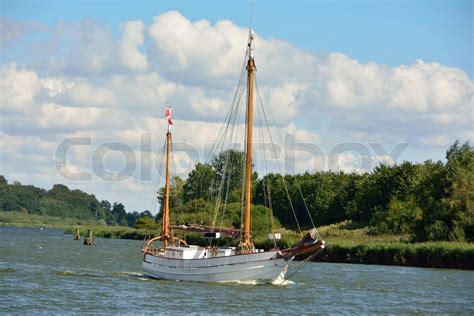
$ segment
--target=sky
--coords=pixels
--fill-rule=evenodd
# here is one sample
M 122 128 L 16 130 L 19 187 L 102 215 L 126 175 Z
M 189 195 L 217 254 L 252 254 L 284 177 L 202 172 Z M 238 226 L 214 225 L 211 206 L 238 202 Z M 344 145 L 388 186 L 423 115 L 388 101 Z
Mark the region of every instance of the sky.
M 278 170 L 277 161 L 287 173 L 324 170 L 367 172 L 381 163 L 392 164 L 407 161 L 443 160 L 447 149 L 458 139 L 462 142 L 474 140 L 473 30 L 474 12 L 473 1 L 254 1 L 192 1 L 0 1 L 0 51 L 1 159 L 0 172 L 9 180 L 49 188 L 57 182 L 95 194 L 100 199 L 122 202 L 130 212 L 150 209 L 157 181 L 162 184 L 158 166 L 166 125 L 163 114 L 167 101 L 173 106 L 176 172 L 183 177 L 198 162 L 207 160 L 205 150 L 215 139 L 231 103 L 245 51 L 252 8 L 258 82 L 264 102 L 273 115 L 269 128 L 280 148 L 286 148 L 288 157 L 278 157 L 268 170 L 256 159 L 256 169 L 261 173 Z M 263 129 L 256 126 L 256 136 Z

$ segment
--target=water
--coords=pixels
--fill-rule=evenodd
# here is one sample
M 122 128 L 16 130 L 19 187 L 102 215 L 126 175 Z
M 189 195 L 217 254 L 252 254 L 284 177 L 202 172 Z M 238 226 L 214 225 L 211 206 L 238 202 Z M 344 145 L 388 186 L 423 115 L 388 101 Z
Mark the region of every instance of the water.
M 470 271 L 381 266 L 319 263 L 309 263 L 298 273 L 289 284 L 282 286 L 267 285 L 207 284 L 149 279 L 142 275 L 140 241 L 97 239 L 95 246 L 85 246 L 60 230 L 32 228 L 14 228 L 0 227 L 0 313 L 37 313 L 162 313 L 233 314 L 238 313 L 293 314 L 302 313 L 333 314 L 414 313 L 431 314 L 435 313 L 474 314 L 474 272 Z

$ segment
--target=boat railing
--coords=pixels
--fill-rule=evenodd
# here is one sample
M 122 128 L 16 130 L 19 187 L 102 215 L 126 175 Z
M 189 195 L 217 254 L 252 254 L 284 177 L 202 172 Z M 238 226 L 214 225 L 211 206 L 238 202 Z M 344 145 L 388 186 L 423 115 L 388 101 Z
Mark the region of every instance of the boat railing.
M 164 252 L 164 248 L 162 247 L 157 248 L 153 246 L 152 247 L 153 242 L 162 240 L 162 236 L 158 236 L 148 240 L 142 250 L 145 258 L 146 254 L 151 254 L 155 255 L 158 253 Z M 184 245 L 188 245 L 186 241 L 177 237 L 172 236 L 174 237 L 170 238 L 172 239 L 172 244 L 180 246 Z

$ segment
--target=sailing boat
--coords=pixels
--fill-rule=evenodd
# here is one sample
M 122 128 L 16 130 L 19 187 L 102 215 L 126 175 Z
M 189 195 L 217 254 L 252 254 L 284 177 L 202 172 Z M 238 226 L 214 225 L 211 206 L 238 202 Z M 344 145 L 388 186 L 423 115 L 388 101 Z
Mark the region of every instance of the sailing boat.
M 247 86 L 246 143 L 244 200 L 244 211 L 242 232 L 235 229 L 222 229 L 216 230 L 212 227 L 195 225 L 184 228 L 185 230 L 204 233 L 205 237 L 219 238 L 221 234 L 240 237 L 239 247 L 202 247 L 194 245 L 189 245 L 183 240 L 171 235 L 170 216 L 170 158 L 171 136 L 170 124 L 172 124 L 170 107 L 167 107 L 166 114 L 168 121 L 168 131 L 166 135 L 166 182 L 164 194 L 161 235 L 148 241 L 143 249 L 143 265 L 145 273 L 152 278 L 205 282 L 247 282 L 270 283 L 285 279 L 289 264 L 295 256 L 314 253 L 324 248 L 324 241 L 318 240 L 317 231 L 313 230 L 306 234 L 297 246 L 289 249 L 273 249 L 266 251 L 262 249 L 256 249 L 253 243 L 251 233 L 251 187 L 252 165 L 252 134 L 254 74 L 255 70 L 254 51 L 254 32 L 250 30 L 246 56 Z M 151 244 L 157 241 L 162 241 L 160 245 L 156 247 Z

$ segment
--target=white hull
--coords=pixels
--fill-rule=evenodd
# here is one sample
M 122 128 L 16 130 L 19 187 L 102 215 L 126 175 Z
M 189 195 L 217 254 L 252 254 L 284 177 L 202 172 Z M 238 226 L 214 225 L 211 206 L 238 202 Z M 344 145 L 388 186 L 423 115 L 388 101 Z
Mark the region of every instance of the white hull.
M 289 261 L 280 257 L 276 251 L 249 254 L 197 259 L 180 259 L 166 258 L 160 255 L 146 254 L 143 262 L 143 266 L 146 274 L 154 278 L 202 282 L 247 282 L 270 283 L 280 279 L 283 281 Z

